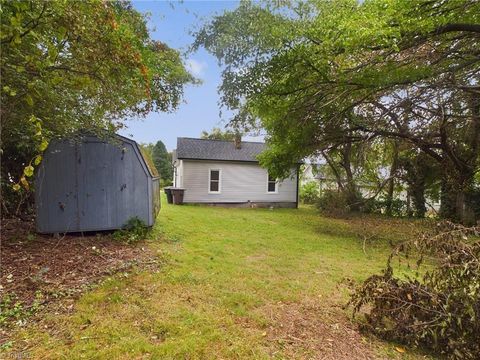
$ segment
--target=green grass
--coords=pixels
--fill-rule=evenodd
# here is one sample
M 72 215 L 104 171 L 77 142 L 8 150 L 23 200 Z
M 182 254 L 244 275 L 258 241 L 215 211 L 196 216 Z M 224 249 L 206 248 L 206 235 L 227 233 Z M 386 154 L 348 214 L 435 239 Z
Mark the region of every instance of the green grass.
M 163 206 L 149 245 L 165 261 L 159 271 L 117 275 L 106 280 L 99 288 L 84 295 L 76 304 L 74 315 L 48 315 L 42 323 L 28 327 L 15 336 L 16 344 L 27 348 L 31 358 L 96 359 L 158 358 L 165 359 L 207 359 L 270 358 L 271 342 L 265 336 L 268 327 L 274 325 L 264 309 L 279 303 L 300 303 L 306 300 L 317 299 L 329 310 L 335 305 L 334 315 L 346 319 L 348 314 L 338 307 L 347 301 L 345 291 L 337 286 L 344 279 L 361 280 L 383 268 L 390 249 L 383 241 L 367 246 L 365 254 L 360 239 L 350 230 L 348 221 L 322 218 L 314 209 L 235 209 L 195 206 Z M 374 350 L 384 355 L 392 352 L 393 344 L 376 345 Z M 275 357 L 287 357 L 280 352 Z M 330 312 L 324 321 L 329 321 Z

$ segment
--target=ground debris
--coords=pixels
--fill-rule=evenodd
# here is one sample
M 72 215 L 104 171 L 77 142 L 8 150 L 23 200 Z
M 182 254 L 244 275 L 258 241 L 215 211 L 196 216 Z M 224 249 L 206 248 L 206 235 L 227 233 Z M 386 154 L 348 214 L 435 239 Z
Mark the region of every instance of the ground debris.
M 151 264 L 155 257 L 149 250 L 139 245 L 134 246 L 115 240 L 107 233 L 90 234 L 86 237 L 79 234 L 56 237 L 48 235 L 39 235 L 34 232 L 34 223 L 11 219 L 2 221 L 0 284 L 0 299 L 13 298 L 15 303 L 20 303 L 25 310 L 40 300 L 43 305 L 59 299 L 75 298 L 90 286 L 108 274 L 125 271 L 135 265 Z M 6 323 L 3 327 L 13 325 Z
M 322 359 L 327 360 L 332 359 L 375 359 L 376 357 L 372 351 L 372 347 L 362 336 L 352 323 L 341 313 L 332 314 L 331 309 L 314 300 L 308 300 L 300 302 L 270 304 L 268 309 L 264 309 L 271 321 L 268 329 L 266 338 L 273 354 L 281 350 L 281 353 L 292 359 Z

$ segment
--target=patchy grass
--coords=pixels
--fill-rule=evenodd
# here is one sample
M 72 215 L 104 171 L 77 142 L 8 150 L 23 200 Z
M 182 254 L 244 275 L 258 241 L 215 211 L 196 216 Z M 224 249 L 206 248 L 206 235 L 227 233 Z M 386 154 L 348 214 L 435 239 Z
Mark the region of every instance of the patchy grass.
M 348 220 L 333 220 L 320 217 L 313 208 L 289 209 L 232 209 L 196 206 L 164 206 L 154 230 L 156 236 L 148 244 L 167 264 L 155 271 L 124 274 L 110 277 L 97 289 L 86 294 L 76 303 L 74 315 L 49 314 L 40 322 L 16 333 L 10 355 L 26 354 L 34 358 L 107 358 L 112 359 L 151 358 L 174 359 L 243 359 L 284 358 L 363 359 L 392 357 L 415 358 L 415 354 L 397 352 L 394 345 L 363 337 L 342 308 L 347 299 L 346 289 L 340 285 L 344 280 L 359 281 L 382 269 L 390 250 L 386 241 L 371 242 L 364 248 L 355 228 L 350 226 Z
M 140 228 L 135 231 L 122 231 L 121 239 L 115 239 L 107 233 L 85 236 L 74 234 L 57 237 L 35 234 L 34 223 L 12 219 L 3 219 L 2 224 L 0 263 L 0 348 L 8 339 L 12 328 L 25 325 L 33 315 L 47 307 L 56 306 L 68 310 L 74 300 L 108 275 L 129 270 L 135 267 L 147 267 L 150 262 L 155 263 L 155 259 L 150 259 L 153 255 L 148 247 L 131 245 L 132 237 L 143 239 L 146 233 Z

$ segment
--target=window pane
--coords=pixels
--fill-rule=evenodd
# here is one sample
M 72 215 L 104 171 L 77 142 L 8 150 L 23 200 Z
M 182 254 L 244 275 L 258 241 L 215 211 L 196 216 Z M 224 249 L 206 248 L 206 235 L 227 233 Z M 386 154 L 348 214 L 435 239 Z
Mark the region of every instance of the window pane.
M 276 182 L 276 178 L 272 177 L 269 173 L 268 177 L 268 181 L 271 182 Z
M 213 180 L 217 180 L 218 182 L 219 178 L 219 170 L 211 170 L 210 179 Z
M 210 191 L 219 191 L 219 185 L 218 181 L 211 181 L 210 184 Z
M 275 192 L 276 190 L 276 183 L 274 182 L 269 181 L 268 186 L 268 192 Z

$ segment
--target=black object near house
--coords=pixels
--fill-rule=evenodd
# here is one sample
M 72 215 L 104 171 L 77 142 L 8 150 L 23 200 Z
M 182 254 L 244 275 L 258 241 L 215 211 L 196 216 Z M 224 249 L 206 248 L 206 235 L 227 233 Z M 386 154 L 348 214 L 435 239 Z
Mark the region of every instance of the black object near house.
M 36 193 L 37 231 L 41 233 L 62 233 L 121 229 L 132 218 L 138 218 L 148 226 L 153 226 L 160 207 L 159 175 L 145 159 L 137 143 L 127 138 L 117 135 L 104 139 L 94 135 L 84 134 L 68 139 L 52 141 L 43 155 L 43 160 L 37 172 L 35 181 Z

